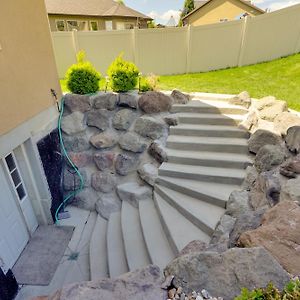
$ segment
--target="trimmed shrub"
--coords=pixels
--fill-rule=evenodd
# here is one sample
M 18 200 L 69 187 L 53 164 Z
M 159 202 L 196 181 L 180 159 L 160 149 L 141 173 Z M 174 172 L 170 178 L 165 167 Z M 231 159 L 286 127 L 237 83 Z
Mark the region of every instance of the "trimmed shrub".
M 159 77 L 153 74 L 150 75 L 146 77 L 142 77 L 140 83 L 140 91 L 142 92 L 153 91 L 157 91 L 158 89 L 158 87 Z
M 110 81 L 110 85 L 113 91 L 116 92 L 126 92 L 130 90 L 133 90 L 136 86 L 138 81 L 139 71 L 135 64 L 124 60 L 122 55 L 121 53 L 110 66 L 108 69 L 107 73 L 109 77 Z
M 77 55 L 77 64 L 73 64 L 68 70 L 66 74 L 66 81 L 67 87 L 72 93 L 77 94 L 89 94 L 96 93 L 99 89 L 99 84 L 101 77 L 100 73 L 96 71 L 96 70 L 90 62 L 85 60 L 85 51 L 80 51 Z

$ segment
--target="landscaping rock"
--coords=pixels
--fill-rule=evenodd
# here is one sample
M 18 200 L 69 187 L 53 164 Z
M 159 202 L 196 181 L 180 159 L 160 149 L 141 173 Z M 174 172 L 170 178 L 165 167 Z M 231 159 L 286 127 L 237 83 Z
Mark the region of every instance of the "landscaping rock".
M 109 193 L 113 191 L 116 185 L 116 179 L 114 175 L 108 172 L 96 172 L 92 174 L 91 183 L 92 186 L 96 191 L 105 193 Z
M 135 109 L 137 108 L 138 104 L 138 95 L 130 93 L 120 93 L 119 96 L 119 106 L 124 107 L 129 107 Z
M 104 149 L 111 148 L 116 145 L 118 141 L 118 137 L 115 135 L 111 133 L 105 132 L 106 133 L 102 133 L 95 135 L 90 138 L 90 142 L 95 148 L 100 149 Z
M 293 126 L 288 129 L 286 137 L 285 136 L 285 141 L 287 146 L 290 151 L 296 154 L 300 153 L 300 126 Z
M 141 167 L 138 169 L 138 173 L 142 179 L 143 180 L 149 184 L 149 185 L 154 186 L 155 183 L 158 177 L 158 168 L 154 165 L 150 163 L 146 163 L 148 164 L 145 164 Z
M 96 203 L 96 210 L 100 216 L 101 215 L 104 219 L 108 220 L 111 214 L 112 213 L 117 212 L 121 210 L 121 202 L 115 194 L 114 193 L 112 194 L 104 194 L 99 197 Z
M 286 135 L 287 131 L 290 127 L 297 126 L 297 125 L 300 126 L 300 117 L 290 112 L 284 112 L 280 114 L 274 119 L 274 127 L 276 131 L 278 131 L 282 136 Z
M 98 197 L 97 193 L 93 190 L 89 189 L 85 189 L 82 191 L 74 197 L 74 199 L 70 202 L 72 205 L 85 210 L 91 211 L 95 211 L 95 207 Z
M 165 149 L 162 144 L 158 141 L 155 141 L 151 143 L 148 149 L 148 153 L 154 158 L 155 158 L 156 161 L 160 163 L 166 162 L 168 160 L 167 153 Z
M 237 191 L 237 190 L 232 192 L 227 203 L 227 205 L 226 214 L 227 214 L 235 218 L 239 216 L 239 215 L 247 212 L 251 209 L 249 203 L 249 192 L 247 191 L 241 190 L 243 191 Z
M 64 97 L 64 103 L 67 108 L 70 112 L 73 112 L 78 111 L 83 113 L 90 110 L 91 108 L 91 106 L 89 96 L 85 95 L 71 94 L 66 94 Z
M 74 152 L 69 152 L 69 157 L 70 157 L 72 162 L 77 166 L 75 167 L 81 168 L 85 167 L 92 162 L 92 157 L 90 153 L 86 152 L 82 152 L 78 153 Z
M 249 151 L 256 154 L 259 150 L 262 147 L 266 145 L 279 145 L 281 144 L 281 140 L 279 136 L 269 131 L 261 129 L 259 129 L 251 136 L 248 142 L 248 145 Z
M 94 107 L 97 109 L 101 109 L 114 110 L 117 104 L 118 100 L 118 95 L 113 93 L 105 93 L 101 92 L 94 96 L 92 98 L 92 102 L 94 103 Z
M 183 93 L 178 90 L 173 90 L 171 94 L 171 98 L 172 98 L 174 103 L 177 104 L 187 104 L 191 99 L 190 95 L 185 93 Z
M 178 117 L 175 115 L 167 115 L 169 116 L 165 116 L 164 119 L 165 123 L 169 126 L 177 126 L 179 122 Z
M 279 165 L 284 161 L 286 157 L 286 153 L 284 149 L 280 146 L 276 145 L 265 145 L 259 149 L 255 158 L 254 164 L 259 173 L 260 172 L 268 171 Z
M 113 152 L 100 152 L 94 154 L 94 161 L 99 170 L 102 171 L 112 168 L 112 167 L 114 163 L 115 153 Z
M 99 109 L 99 110 L 92 111 L 87 114 L 87 125 L 91 127 L 95 127 L 101 130 L 101 131 L 105 131 L 109 126 L 109 120 L 110 114 L 107 110 L 103 109 Z
M 153 91 L 149 91 L 147 92 L 141 96 L 138 102 L 139 108 L 146 113 L 158 113 L 160 112 L 169 111 L 172 106 L 172 98 L 160 92 Z
M 284 101 L 278 100 L 277 101 L 275 97 L 269 96 L 264 98 L 263 98 L 258 102 L 257 107 L 257 108 L 259 112 L 259 117 L 264 120 L 273 121 L 279 115 L 283 112 L 287 111 L 288 107 L 287 108 L 287 103 Z
M 137 170 L 139 164 L 139 160 L 138 156 L 134 155 L 123 154 L 119 154 L 116 159 L 115 165 L 116 171 L 119 175 L 124 176 L 128 175 L 129 173 Z
M 210 244 L 217 244 L 223 236 L 228 237 L 228 244 L 229 242 L 229 236 L 234 227 L 234 226 L 236 219 L 230 216 L 225 214 L 226 215 L 223 215 L 218 224 L 213 234 L 211 239 Z
M 113 125 L 115 129 L 120 130 L 128 130 L 134 120 L 136 116 L 136 115 L 132 110 L 128 109 L 122 109 L 116 113 L 113 119 Z
M 292 158 L 292 159 L 287 161 L 283 164 L 281 165 L 280 170 L 280 174 L 286 177 L 291 178 L 296 178 L 300 172 L 300 156 L 296 156 L 298 157 Z
M 84 114 L 80 112 L 76 111 L 69 115 L 64 117 L 62 120 L 61 125 L 62 131 L 69 135 L 73 135 L 84 131 L 86 129 L 86 125 L 84 121 Z
M 73 191 L 78 190 L 81 185 L 80 177 L 78 175 L 72 168 L 65 168 L 64 171 L 63 176 L 63 180 L 64 190 L 67 191 Z M 87 175 L 87 171 L 86 173 L 85 169 L 79 169 L 79 171 L 82 177 L 83 177 L 84 185 L 86 188 L 89 184 L 89 181 Z
M 248 166 L 246 169 L 246 173 L 244 181 L 242 185 L 242 188 L 248 191 L 250 191 L 253 186 L 254 186 L 256 179 L 258 175 L 258 173 L 255 167 L 251 166 Z
M 208 245 L 204 242 L 200 240 L 196 240 L 192 241 L 186 246 L 181 250 L 177 257 L 178 257 L 189 254 L 197 252 L 195 253 L 198 253 L 207 250 Z
M 243 106 L 247 108 L 249 108 L 251 105 L 251 98 L 248 92 L 247 91 L 243 91 L 238 95 L 229 100 L 230 105 L 231 104 Z
M 282 187 L 281 190 L 280 197 L 280 201 L 287 201 L 285 200 L 291 201 L 295 201 L 299 203 L 300 206 L 300 177 L 297 178 L 288 180 Z
M 246 247 L 252 247 L 261 246 L 268 250 L 288 272 L 294 275 L 300 275 L 300 257 L 299 253 L 300 249 L 300 207 L 295 203 L 291 201 L 283 201 L 264 214 L 262 221 L 262 226 L 253 231 L 249 231 L 242 234 L 239 240 L 239 244 Z
M 245 119 L 240 123 L 238 127 L 253 132 L 255 128 L 257 128 L 258 123 L 259 119 L 258 114 L 256 110 L 250 110 Z
M 119 196 L 122 201 L 126 201 L 128 202 L 135 207 L 138 208 L 138 205 L 139 201 L 140 201 L 152 198 L 152 189 L 148 187 L 139 185 L 135 182 L 128 182 L 130 183 L 125 183 L 118 186 L 117 188 L 117 192 Z
M 86 135 L 82 135 L 78 136 L 64 136 L 64 141 L 65 147 L 67 151 L 80 152 L 89 150 L 91 147 L 91 146 Z
M 151 117 L 144 116 L 139 118 L 138 118 L 136 122 L 134 127 L 134 131 L 144 137 L 148 137 L 152 139 L 157 139 L 161 137 L 165 134 L 167 129 L 165 124 L 162 123 L 156 120 L 155 118 Z
M 254 288 L 267 286 L 271 280 L 280 290 L 290 280 L 289 275 L 269 253 L 265 249 L 261 248 L 242 249 L 234 248 L 222 253 L 212 252 L 201 252 L 188 254 L 175 259 L 166 267 L 165 272 L 166 276 L 171 275 L 175 276 L 173 283 L 176 288 L 182 287 L 184 292 L 188 293 L 205 289 L 210 291 L 210 293 L 222 296 L 226 300 L 231 300 L 240 294 L 242 288 L 254 289 Z
M 147 147 L 147 145 L 143 139 L 138 135 L 135 133 L 129 132 L 125 134 L 121 136 L 121 137 L 119 140 L 119 145 L 121 149 L 129 151 L 136 153 L 140 153 L 144 152 Z

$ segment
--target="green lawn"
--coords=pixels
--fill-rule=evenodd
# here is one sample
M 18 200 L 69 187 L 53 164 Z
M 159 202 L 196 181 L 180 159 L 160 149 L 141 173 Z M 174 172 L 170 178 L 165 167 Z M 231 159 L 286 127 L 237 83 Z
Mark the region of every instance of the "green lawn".
M 244 67 L 228 69 L 203 73 L 198 73 L 179 75 L 165 76 L 161 76 L 159 86 L 161 90 L 168 90 L 177 89 L 188 92 L 203 92 L 220 93 L 237 94 L 245 90 L 249 92 L 252 97 L 259 98 L 270 95 L 274 96 L 278 99 L 286 100 L 291 108 L 300 111 L 300 54 L 268 62 Z M 61 81 L 63 90 L 66 91 L 65 81 Z M 105 84 L 102 80 L 101 87 L 103 90 Z

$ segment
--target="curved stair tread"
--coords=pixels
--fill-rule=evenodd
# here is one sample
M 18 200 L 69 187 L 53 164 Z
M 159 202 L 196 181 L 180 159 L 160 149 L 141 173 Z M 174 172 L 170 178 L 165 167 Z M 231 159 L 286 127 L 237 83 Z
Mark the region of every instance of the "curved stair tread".
M 129 270 L 132 271 L 146 266 L 151 263 L 148 252 L 145 242 L 140 221 L 139 210 L 126 201 L 122 201 L 121 219 L 122 229 L 125 249 Z
M 206 113 L 188 112 L 179 112 L 175 114 L 180 118 L 196 118 L 200 120 L 201 119 L 229 119 L 238 121 L 242 121 L 244 118 L 244 116 L 239 114 L 221 114 L 220 112 L 212 113 Z
M 147 247 L 149 255 L 151 258 L 152 263 L 156 264 L 162 269 L 171 261 L 174 259 L 174 254 L 166 236 L 160 221 L 159 216 L 154 203 L 153 199 L 147 199 L 139 202 L 139 210 L 140 216 L 143 232 Z
M 107 221 L 98 215 L 94 229 L 92 235 L 90 243 L 90 266 L 91 280 L 96 280 L 96 279 L 108 277 L 108 273 L 107 250 L 107 241 L 106 237 L 107 229 Z
M 121 224 L 121 212 L 111 213 L 108 223 L 107 232 L 107 246 L 108 260 L 109 272 L 111 279 L 118 276 L 129 271 L 125 254 L 125 250 L 123 240 Z
M 214 137 L 198 137 L 190 136 L 174 135 L 170 135 L 167 141 L 173 142 L 190 143 L 208 144 L 215 145 L 235 145 L 248 146 L 248 142 L 246 139 L 240 138 L 234 138 Z
M 194 240 L 201 240 L 207 243 L 210 241 L 210 237 L 191 222 L 174 208 L 156 192 L 154 192 L 155 203 L 160 215 L 160 218 L 170 243 L 176 253 L 180 252 L 187 244 Z

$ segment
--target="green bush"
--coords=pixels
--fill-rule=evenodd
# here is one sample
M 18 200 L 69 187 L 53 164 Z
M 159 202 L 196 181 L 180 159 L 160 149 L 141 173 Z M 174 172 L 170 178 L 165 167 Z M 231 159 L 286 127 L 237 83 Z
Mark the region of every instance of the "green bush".
M 97 92 L 99 89 L 99 84 L 101 77 L 100 73 L 96 71 L 96 70 L 90 62 L 85 60 L 85 51 L 80 51 L 77 55 L 77 64 L 73 64 L 67 71 L 66 76 L 66 83 L 67 87 L 72 93 L 79 94 L 91 94 Z
M 116 92 L 126 92 L 135 88 L 137 84 L 138 81 L 139 71 L 135 65 L 134 63 L 130 62 L 124 60 L 121 53 L 110 66 L 107 71 L 110 81 L 110 85 L 113 91 Z
M 155 74 L 152 74 L 146 77 L 142 77 L 140 81 L 140 91 L 143 92 L 152 91 L 156 91 L 158 88 L 159 77 L 154 75 Z

